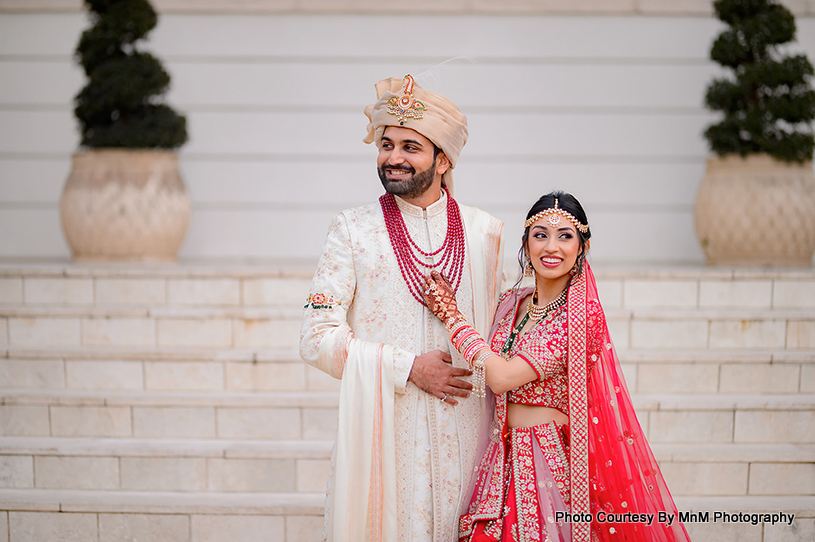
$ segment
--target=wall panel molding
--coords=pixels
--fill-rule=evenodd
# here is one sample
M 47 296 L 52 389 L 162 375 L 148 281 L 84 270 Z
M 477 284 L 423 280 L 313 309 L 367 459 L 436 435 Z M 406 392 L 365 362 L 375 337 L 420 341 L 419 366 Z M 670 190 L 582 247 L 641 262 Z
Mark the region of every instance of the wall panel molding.
M 194 207 L 189 234 L 180 255 L 186 259 L 317 259 L 332 216 L 344 208 L 375 202 L 382 190 L 375 168 L 376 147 L 362 144 L 367 122 L 361 108 L 375 98 L 373 83 L 383 77 L 413 73 L 421 84 L 454 100 L 470 118 L 470 138 L 456 169 L 456 197 L 504 220 L 508 256 L 515 251 L 527 205 L 552 188 L 570 191 L 580 198 L 594 226 L 593 257 L 598 262 L 702 263 L 704 258 L 693 231 L 693 204 L 709 151 L 700 134 L 715 115 L 702 108 L 704 89 L 722 70 L 708 59 L 710 45 L 722 25 L 701 10 L 708 3 L 696 1 L 698 16 L 593 15 L 527 16 L 521 11 L 535 4 L 556 13 L 568 0 L 504 0 L 506 11 L 485 16 L 491 0 L 439 1 L 442 6 L 456 5 L 461 15 L 336 14 L 316 12 L 317 0 L 229 2 L 243 9 L 266 5 L 266 14 L 218 12 L 220 0 L 198 0 L 196 13 L 170 13 L 164 16 L 144 47 L 163 61 L 173 80 L 166 101 L 187 116 L 191 141 L 180 150 L 180 167 Z M 58 202 L 79 138 L 71 103 L 86 79 L 71 54 L 88 23 L 79 0 L 0 0 L 0 11 L 16 4 L 17 13 L 0 13 L 0 232 L 16 232 L 0 238 L 0 258 L 67 258 L 69 252 L 60 228 Z M 815 16 L 799 19 L 799 41 L 791 50 L 815 57 Z M 608 9 L 667 9 L 680 3 L 662 0 L 606 0 Z M 153 0 L 160 10 L 185 5 L 179 0 Z M 464 58 L 437 71 L 433 64 L 455 56 Z M 49 12 L 22 13 L 22 7 L 48 6 Z M 411 40 L 393 40 L 394 31 L 402 29 Z M 355 6 L 373 5 L 374 0 L 357 0 Z M 575 2 L 587 11 L 592 2 Z
M 501 14 L 602 15 L 711 16 L 712 12 L 712 0 L 412 0 L 408 2 L 401 0 L 152 0 L 153 5 L 160 13 L 213 14 L 271 14 L 275 13 L 298 14 L 389 14 L 409 13 L 414 14 L 481 14 L 497 15 Z M 51 13 L 78 12 L 82 10 L 82 0 L 0 0 L 0 13 Z M 797 16 L 815 16 L 815 3 L 805 0 L 782 0 Z

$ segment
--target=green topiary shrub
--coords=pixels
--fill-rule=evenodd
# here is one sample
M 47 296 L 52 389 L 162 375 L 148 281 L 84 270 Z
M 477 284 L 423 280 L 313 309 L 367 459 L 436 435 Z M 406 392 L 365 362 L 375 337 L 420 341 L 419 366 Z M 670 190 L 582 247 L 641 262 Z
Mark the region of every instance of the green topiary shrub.
M 176 113 L 168 106 L 157 102 L 158 98 L 165 93 L 169 85 L 170 77 L 156 58 L 149 54 L 137 50 L 136 41 L 143 39 L 157 24 L 157 14 L 147 0 L 84 0 L 90 11 L 93 25 L 83 32 L 75 53 L 89 80 L 87 84 L 75 98 L 75 114 L 81 124 L 82 146 L 94 148 L 107 147 L 140 148 L 176 148 L 187 142 L 186 119 Z
M 707 128 L 704 134 L 714 152 L 720 155 L 766 153 L 780 160 L 801 162 L 812 159 L 815 143 L 811 123 L 815 116 L 815 93 L 808 82 L 814 70 L 805 55 L 785 56 L 779 52 L 779 45 L 795 40 L 795 19 L 788 9 L 770 0 L 719 0 L 714 3 L 715 14 L 730 27 L 721 33 L 714 42 L 710 55 L 712 60 L 734 71 L 735 78 L 716 78 L 708 86 L 705 101 L 708 108 L 724 113 L 724 120 Z

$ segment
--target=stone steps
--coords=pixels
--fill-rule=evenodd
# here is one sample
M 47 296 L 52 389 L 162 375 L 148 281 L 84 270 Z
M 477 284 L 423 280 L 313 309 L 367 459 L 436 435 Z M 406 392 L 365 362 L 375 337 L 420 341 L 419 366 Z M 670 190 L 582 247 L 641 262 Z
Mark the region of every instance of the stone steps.
M 2 437 L 0 441 L 0 463 L 4 475 L 0 487 L 21 489 L 64 490 L 169 491 L 239 493 L 321 493 L 325 490 L 333 441 L 234 441 L 222 442 L 199 439 L 190 441 L 159 439 L 142 440 L 136 439 L 16 438 Z
M 285 542 L 318 542 L 323 528 L 324 494 L 249 493 L 242 494 L 185 492 L 48 490 L 0 490 L 0 531 L 9 533 L 12 540 L 24 534 L 27 540 L 66 540 L 65 535 L 70 532 L 70 540 L 84 541 L 107 540 L 156 540 L 177 542 L 241 540 L 273 540 Z
M 698 542 L 719 541 L 758 542 L 811 542 L 815 537 L 815 497 L 675 497 L 678 511 L 710 511 L 708 518 L 698 515 L 685 519 L 685 526 L 691 539 Z M 787 515 L 783 519 L 777 515 L 775 524 L 751 515 L 756 513 L 778 514 L 783 511 Z M 727 511 L 746 514 L 740 518 L 736 517 L 715 519 L 715 511 Z M 792 525 L 787 525 L 793 513 L 795 517 Z
M 7 350 L 5 359 L 0 352 L 0 388 L 13 389 L 65 390 L 148 391 L 206 392 L 225 391 L 339 391 L 339 381 L 302 362 L 297 351 L 291 350 L 208 349 L 204 350 L 162 349 L 79 348 L 75 349 L 21 349 Z
M 271 349 L 229 348 L 211 349 L 116 347 L 48 348 L 8 348 L 0 351 L 0 388 L 41 389 L 180 391 L 338 391 L 339 382 L 302 362 L 295 349 Z M 691 395 L 708 393 L 753 394 L 815 393 L 815 350 L 688 350 L 628 349 L 618 351 L 630 390 L 634 393 L 685 393 Z
M 673 496 L 803 496 L 811 495 L 815 482 L 815 447 L 811 445 L 768 445 L 734 444 L 675 445 L 653 444 L 652 448 Z
M 0 437 L 0 487 L 22 489 L 64 489 L 142 491 L 161 491 L 318 493 L 324 491 L 333 441 L 274 441 L 185 439 L 112 439 L 37 437 Z M 653 449 L 674 495 L 735 495 L 807 495 L 815 479 L 811 466 L 815 459 L 815 444 L 654 444 Z
M 332 408 L 338 406 L 338 392 L 187 392 L 183 393 L 134 391 L 52 390 L 24 390 L 0 389 L 0 405 L 91 406 L 150 406 L 163 407 L 206 406 L 232 408 L 248 407 L 263 408 L 293 407 L 297 408 L 310 407 Z M 710 411 L 773 410 L 807 411 L 815 406 L 815 394 L 699 394 L 693 397 L 693 403 L 689 405 L 687 394 L 632 394 L 632 400 L 636 409 L 644 412 L 701 410 Z
M 159 491 L 119 491 L 0 489 L 0 507 L 4 510 L 31 511 L 163 514 L 184 514 L 297 515 L 322 517 L 325 495 L 312 493 L 202 493 Z M 728 510 L 750 512 L 777 512 L 782 510 L 804 518 L 815 518 L 815 497 L 742 496 L 708 497 L 679 496 L 675 499 L 678 509 L 687 511 L 714 510 Z
M 5 490 L 0 490 L 0 506 L 6 510 L 118 513 L 177 514 L 221 514 L 225 512 L 244 514 L 322 516 L 325 496 L 321 494 L 271 493 L 208 493 L 157 491 L 100 491 L 78 490 Z
M 317 261 L 286 261 L 278 260 L 248 265 L 211 262 L 183 262 L 176 264 L 143 264 L 40 262 L 0 261 L 0 302 L 23 303 L 122 303 L 142 305 L 187 304 L 199 305 L 286 304 L 282 299 L 298 285 L 306 291 Z M 771 268 L 736 268 L 696 266 L 616 266 L 606 264 L 594 266 L 594 270 L 603 303 L 608 308 L 627 306 L 791 308 L 815 307 L 815 271 L 810 268 L 775 269 Z M 504 266 L 510 276 L 514 271 L 513 261 Z M 280 282 L 285 282 L 287 288 L 281 291 Z
M 243 348 L 297 348 L 302 314 L 302 300 L 295 305 L 284 307 L 157 307 L 153 308 L 7 305 L 0 307 L 0 348 L 96 347 Z M 609 328 L 616 346 L 621 349 L 755 349 L 764 350 L 815 349 L 815 312 L 810 308 L 774 310 L 754 309 L 705 309 L 637 308 L 607 310 Z
M 286 440 L 295 439 L 333 439 L 336 432 L 338 396 L 337 392 L 295 392 L 263 393 L 238 392 L 202 393 L 177 393 L 130 391 L 104 392 L 64 390 L 50 392 L 18 390 L 7 390 L 0 393 L 0 434 L 11 436 L 109 437 L 116 438 L 206 438 Z
M 187 457 L 245 459 L 330 459 L 334 440 L 300 440 L 282 441 L 260 440 L 168 439 L 120 439 L 49 437 L 12 437 L 2 436 L 0 440 L 0 455 L 56 456 L 139 457 Z M 781 457 L 780 461 L 793 461 L 805 456 L 811 451 L 808 445 L 778 445 L 774 446 L 753 446 L 754 450 L 773 450 Z M 694 456 L 692 451 L 673 450 L 671 454 L 681 454 L 676 457 L 701 458 L 708 452 L 697 452 L 702 455 Z M 730 455 L 719 447 L 710 447 L 711 452 L 732 459 L 740 456 Z
M 0 348 L 0 358 L 32 359 L 101 360 L 110 359 L 162 361 L 228 361 L 251 362 L 282 362 L 301 361 L 297 349 L 273 348 L 210 348 L 85 346 L 71 347 L 6 347 Z M 681 364 L 716 363 L 802 363 L 815 364 L 815 349 L 780 350 L 776 349 L 743 349 L 712 350 L 704 349 L 627 349 L 615 348 L 622 363 L 661 363 L 665 362 Z
M 338 382 L 301 362 L 297 350 L 301 316 L 314 264 L 274 262 L 267 266 L 202 264 L 152 265 L 0 262 L 0 533 L 27 532 L 35 539 L 50 540 L 56 532 L 76 532 L 83 541 L 109 537 L 169 540 L 254 540 L 258 531 L 288 542 L 318 540 L 322 527 L 323 490 L 335 431 Z M 734 523 L 689 523 L 693 540 L 779 541 L 815 538 L 815 270 L 720 269 L 690 266 L 673 268 L 595 269 L 601 298 L 642 426 L 681 510 L 786 511 L 799 514 L 794 527 Z
M 331 439 L 336 432 L 337 392 L 179 392 L 43 390 L 0 390 L 0 431 L 6 436 L 37 436 L 139 438 L 200 438 L 288 440 L 293 439 Z M 643 429 L 651 443 L 815 443 L 815 394 L 760 395 L 697 394 L 691 397 L 684 394 L 634 394 L 633 399 Z
M 276 441 L 270 440 L 152 439 L 44 437 L 17 437 L 1 436 L 0 441 L 0 455 L 58 456 L 63 454 L 73 456 L 150 457 L 186 457 L 264 459 L 329 459 L 334 440 L 306 440 Z M 661 462 L 673 462 L 682 463 L 695 462 L 706 463 L 769 461 L 784 463 L 804 462 L 815 459 L 815 444 L 653 444 L 652 448 L 657 459 Z
M 285 515 L 292 514 L 322 516 L 325 496 L 321 494 L 251 493 L 210 493 L 130 491 L 47 490 L 25 489 L 0 489 L 0 506 L 3 510 L 69 512 L 172 514 L 242 514 Z M 685 496 L 675 498 L 678 509 L 687 511 L 714 510 L 727 510 L 757 512 L 777 512 L 781 510 L 807 518 L 815 517 L 815 497 L 744 496 L 740 497 L 695 497 Z
M 230 318 L 239 319 L 301 320 L 303 309 L 302 302 L 285 306 L 165 306 L 143 307 L 124 305 L 104 305 L 100 306 L 80 304 L 72 305 L 48 304 L 0 304 L 0 318 L 78 318 L 82 319 L 143 318 L 167 318 L 216 319 Z M 640 307 L 636 308 L 616 308 L 604 309 L 609 320 L 627 320 L 631 319 L 654 320 L 747 320 L 751 321 L 772 320 L 811 320 L 813 316 L 810 307 L 771 309 L 739 308 L 695 308 Z
M 118 532 L 121 539 L 189 541 L 194 540 L 255 540 L 259 531 L 270 539 L 288 542 L 309 542 L 319 540 L 322 527 L 323 496 L 318 494 L 216 494 L 173 492 L 129 492 L 62 490 L 0 490 L 0 507 L 9 512 L 1 512 L 0 524 L 13 534 L 24 531 L 35 540 L 46 540 L 49 534 L 71 532 L 75 540 L 96 540 L 101 533 Z M 808 540 L 807 536 L 812 530 L 815 513 L 815 497 L 676 497 L 679 510 L 688 512 L 711 511 L 710 522 L 687 522 L 686 526 L 693 540 Z M 722 520 L 712 522 L 712 513 L 719 510 L 739 511 L 746 514 L 784 511 L 797 517 L 792 529 L 781 523 L 776 525 L 756 523 L 729 523 Z

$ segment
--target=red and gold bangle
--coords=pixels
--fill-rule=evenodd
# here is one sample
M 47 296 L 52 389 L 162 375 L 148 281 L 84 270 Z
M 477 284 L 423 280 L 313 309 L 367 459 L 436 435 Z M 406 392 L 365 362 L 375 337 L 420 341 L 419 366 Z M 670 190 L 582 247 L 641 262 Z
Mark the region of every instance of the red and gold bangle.
M 478 341 L 481 338 L 476 334 L 472 334 L 465 339 L 458 350 L 466 360 L 465 352 L 469 349 L 471 345 Z
M 463 355 L 470 365 L 472 365 L 476 353 L 483 348 L 488 348 L 486 342 L 479 336 L 476 341 L 469 345 L 465 351 Z
M 466 326 L 458 335 L 454 344 L 457 350 L 461 351 L 463 344 L 470 338 L 478 335 L 477 331 L 470 326 Z
M 469 327 L 466 321 L 462 320 L 457 322 L 451 328 L 447 329 L 450 334 L 450 339 L 452 343 L 455 343 L 455 337 L 463 330 Z

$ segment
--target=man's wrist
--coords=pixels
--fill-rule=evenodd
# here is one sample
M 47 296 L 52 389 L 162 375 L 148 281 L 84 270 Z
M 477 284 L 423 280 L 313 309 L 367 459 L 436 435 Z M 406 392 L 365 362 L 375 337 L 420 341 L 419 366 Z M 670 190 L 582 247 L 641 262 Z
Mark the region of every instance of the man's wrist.
M 415 363 L 417 356 L 414 355 L 412 362 L 411 360 L 410 368 L 408 374 L 407 381 L 411 381 L 412 374 L 413 370 L 413 367 Z

